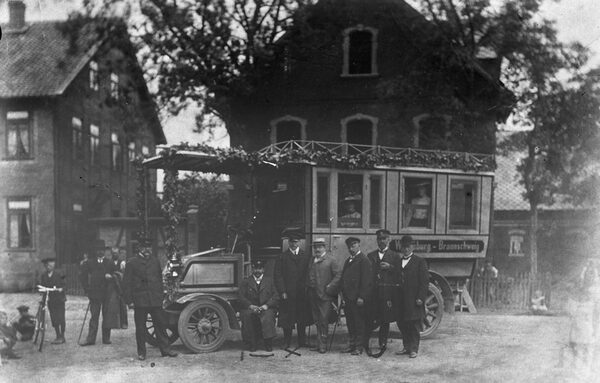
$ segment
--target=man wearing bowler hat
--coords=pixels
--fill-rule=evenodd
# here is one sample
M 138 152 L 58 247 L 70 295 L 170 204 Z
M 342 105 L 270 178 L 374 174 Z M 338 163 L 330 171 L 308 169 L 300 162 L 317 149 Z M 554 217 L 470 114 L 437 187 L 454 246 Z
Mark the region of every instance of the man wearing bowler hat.
M 344 263 L 342 271 L 342 294 L 344 299 L 346 319 L 349 335 L 349 348 L 342 352 L 348 352 L 352 355 L 361 355 L 364 349 L 368 351 L 369 345 L 369 337 L 365 327 L 367 314 L 366 311 L 367 300 L 370 298 L 372 285 L 371 264 L 367 257 L 360 251 L 360 239 L 353 237 L 348 237 L 345 242 L 348 248 L 350 255 Z
M 56 263 L 54 258 L 47 258 L 42 261 L 46 270 L 41 276 L 40 281 L 40 285 L 49 288 L 57 288 L 60 290 L 47 292 L 48 296 L 48 310 L 50 314 L 51 322 L 56 334 L 56 339 L 50 343 L 55 344 L 60 344 L 65 343 L 65 307 L 66 297 L 64 289 L 65 287 L 65 275 L 55 269 L 55 265 Z
M 418 353 L 423 320 L 425 316 L 425 302 L 428 290 L 429 277 L 428 268 L 425 260 L 417 256 L 413 252 L 413 241 L 411 236 L 406 235 L 401 238 L 401 251 L 402 255 L 399 279 L 399 308 L 398 325 L 402 333 L 404 349 L 395 353 L 398 355 L 407 354 L 412 358 L 416 358 Z
M 324 238 L 316 238 L 313 242 L 313 255 L 309 263 L 306 284 L 313 317 L 316 323 L 318 344 L 314 350 L 320 353 L 326 353 L 327 338 L 328 336 L 329 319 L 332 309 L 332 300 L 337 296 L 341 277 L 341 269 L 331 255 L 327 254 L 326 247 L 326 243 Z
M 86 262 L 81 265 L 80 270 L 80 281 L 86 294 L 89 299 L 90 318 L 88 335 L 85 341 L 81 346 L 87 346 L 95 344 L 99 323 L 100 312 L 103 311 L 102 344 L 111 344 L 110 338 L 111 332 L 110 327 L 104 325 L 106 318 L 105 309 L 108 284 L 113 277 L 115 268 L 112 262 L 104 257 L 106 246 L 103 240 L 98 239 L 93 242 L 95 254 Z
M 239 290 L 240 302 L 242 309 L 240 313 L 242 324 L 242 337 L 249 351 L 256 351 L 258 340 L 263 338 L 265 349 L 268 352 L 272 351 L 272 339 L 276 336 L 275 323 L 275 310 L 279 301 L 279 295 L 272 279 L 264 275 L 265 268 L 263 262 L 259 260 L 252 261 L 252 275 L 243 280 L 240 285 Z
M 370 304 L 370 314 L 369 325 L 375 327 L 379 327 L 378 339 L 380 350 L 384 352 L 387 346 L 387 341 L 389 333 L 389 324 L 397 320 L 398 312 L 398 292 L 399 284 L 398 280 L 401 267 L 401 258 L 399 254 L 389 248 L 390 236 L 390 231 L 381 229 L 376 232 L 377 244 L 378 248 L 367 255 L 372 265 L 372 270 L 373 292 Z M 373 329 L 369 327 L 369 332 Z
M 281 254 L 276 262 L 274 270 L 274 279 L 280 298 L 278 324 L 283 329 L 284 337 L 284 341 L 283 345 L 284 349 L 290 347 L 293 328 L 296 327 L 298 339 L 298 347 L 307 347 L 306 334 L 306 327 L 312 323 L 312 318 L 305 285 L 310 257 L 298 246 L 301 238 L 301 233 L 297 231 L 290 231 L 286 233 L 288 237 L 288 249 Z

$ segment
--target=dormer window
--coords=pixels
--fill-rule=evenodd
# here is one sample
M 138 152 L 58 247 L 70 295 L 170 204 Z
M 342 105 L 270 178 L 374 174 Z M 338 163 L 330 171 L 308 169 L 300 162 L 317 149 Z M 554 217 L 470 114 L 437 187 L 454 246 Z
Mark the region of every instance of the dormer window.
M 344 50 L 343 76 L 367 76 L 378 75 L 376 58 L 377 54 L 377 30 L 373 28 L 360 25 L 346 29 L 344 33 L 343 51 Z
M 89 65 L 89 85 L 90 89 L 97 91 L 99 90 L 98 68 L 98 63 L 95 61 L 91 61 Z
M 273 144 L 279 142 L 305 140 L 306 138 L 306 120 L 301 118 L 288 115 L 271 121 L 271 143 Z

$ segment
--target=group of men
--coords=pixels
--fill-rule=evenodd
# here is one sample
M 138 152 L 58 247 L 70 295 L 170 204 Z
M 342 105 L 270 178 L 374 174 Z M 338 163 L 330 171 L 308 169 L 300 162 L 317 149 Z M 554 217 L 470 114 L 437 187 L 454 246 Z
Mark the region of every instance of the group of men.
M 276 261 L 272 279 L 266 276 L 264 265 L 261 261 L 253 262 L 253 275 L 244 280 L 240 287 L 242 337 L 249 351 L 255 351 L 261 338 L 265 341 L 265 350 L 272 351 L 272 340 L 275 336 L 275 313 L 279 312 L 279 326 L 284 330 L 283 349 L 290 349 L 293 328 L 297 329 L 298 347 L 309 347 L 305 329 L 312 324 L 316 324 L 317 344 L 312 349 L 321 353 L 327 352 L 330 323 L 335 322 L 339 313 L 338 294 L 341 293 L 349 336 L 349 347 L 343 351 L 352 355 L 373 354 L 369 348 L 370 333 L 379 326 L 379 355 L 386 351 L 390 322 L 396 322 L 402 334 L 404 348 L 395 354 L 407 354 L 412 358 L 417 357 L 428 289 L 429 277 L 425 260 L 413 254 L 413 239 L 407 235 L 401 238 L 401 254 L 389 249 L 390 231 L 382 229 L 376 232 L 378 248 L 366 255 L 361 250 L 359 238 L 350 237 L 345 240 L 350 255 L 341 266 L 327 250 L 325 239 L 317 238 L 312 242 L 313 253 L 310 257 L 299 247 L 300 235 L 293 233 L 288 234 L 288 248 Z

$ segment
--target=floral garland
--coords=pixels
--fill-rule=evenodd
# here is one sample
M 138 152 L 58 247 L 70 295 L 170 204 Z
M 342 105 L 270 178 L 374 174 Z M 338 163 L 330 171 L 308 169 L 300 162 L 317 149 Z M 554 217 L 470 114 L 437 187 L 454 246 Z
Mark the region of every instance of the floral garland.
M 220 163 L 228 161 L 239 161 L 249 167 L 254 167 L 267 163 L 277 166 L 293 163 L 309 163 L 317 165 L 351 169 L 370 169 L 380 167 L 420 167 L 446 169 L 456 169 L 471 172 L 492 171 L 496 168 L 493 156 L 478 157 L 468 153 L 437 151 L 406 150 L 396 153 L 385 152 L 381 153 L 371 153 L 343 154 L 325 150 L 317 150 L 295 147 L 275 152 L 247 152 L 242 147 L 224 148 L 215 148 L 203 144 L 191 145 L 183 143 L 168 148 L 161 153 L 164 157 L 169 157 L 180 151 L 190 151 L 201 152 L 213 157 Z
M 161 204 L 161 208 L 167 221 L 165 229 L 165 249 L 169 264 L 169 272 L 166 276 L 165 285 L 167 293 L 167 299 L 172 302 L 175 298 L 179 287 L 179 274 L 181 263 L 180 252 L 179 252 L 177 228 L 181 220 L 180 215 L 177 210 L 178 190 L 176 183 L 178 176 L 178 170 L 171 168 L 165 170 L 163 196 Z

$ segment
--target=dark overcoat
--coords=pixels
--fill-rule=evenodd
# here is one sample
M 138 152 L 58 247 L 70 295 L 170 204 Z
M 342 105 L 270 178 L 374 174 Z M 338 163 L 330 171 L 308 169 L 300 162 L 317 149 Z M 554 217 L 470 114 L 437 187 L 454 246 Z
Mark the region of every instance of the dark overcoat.
M 52 306 L 66 301 L 66 295 L 64 290 L 65 286 L 65 275 L 58 270 L 54 270 L 51 276 L 48 276 L 48 272 L 44 271 L 40 279 L 40 285 L 50 288 L 55 287 L 59 288 L 63 288 L 63 291 L 55 291 L 49 292 L 48 302 L 48 306 Z
M 278 326 L 285 328 L 292 328 L 296 323 L 302 326 L 313 324 L 310 306 L 306 292 L 306 288 L 305 283 L 307 275 L 310 258 L 302 249 L 298 249 L 298 255 L 295 255 L 288 249 L 280 255 L 275 264 L 274 275 L 275 284 L 280 297 L 279 308 Z M 282 299 L 283 292 L 287 294 L 287 300 Z
M 135 307 L 162 307 L 164 295 L 162 273 L 160 263 L 157 257 L 152 255 L 145 257 L 139 255 L 129 260 L 126 265 L 122 285 L 124 301 L 128 304 L 133 303 Z
M 425 310 L 424 305 L 427 296 L 429 280 L 428 268 L 425 260 L 413 254 L 410 260 L 403 269 L 401 266 L 400 277 L 400 285 L 399 290 L 400 294 L 399 319 L 406 321 L 423 319 L 425 315 Z M 424 304 L 418 307 L 416 301 L 419 298 Z
M 371 308 L 370 312 L 373 320 L 378 323 L 389 323 L 397 320 L 398 314 L 398 300 L 399 274 L 401 270 L 401 259 L 400 255 L 392 250 L 386 249 L 383 257 L 380 261 L 379 254 L 379 250 L 371 251 L 367 256 L 371 263 L 372 267 L 373 294 L 370 303 Z M 385 270 L 380 267 L 381 262 L 386 262 L 390 264 L 390 268 Z
M 271 278 L 264 276 L 259 286 L 255 281 L 254 277 L 251 275 L 243 280 L 240 284 L 239 291 L 240 307 L 243 309 L 248 309 L 250 305 L 261 306 L 266 304 L 270 308 L 277 308 L 279 301 L 279 295 L 275 286 L 274 282 Z
M 105 278 L 105 274 L 113 274 L 115 270 L 114 264 L 111 261 L 101 257 L 99 263 L 97 259 L 91 259 L 83 263 L 80 268 L 80 281 L 85 292 L 88 298 L 96 300 L 104 300 L 107 292 L 107 286 L 110 281 Z
M 358 253 L 353 259 L 350 257 L 345 260 L 342 270 L 341 287 L 343 296 L 345 301 L 355 303 L 358 298 L 362 298 L 366 304 L 371 296 L 372 286 L 372 279 L 371 264 L 366 255 L 362 253 Z

